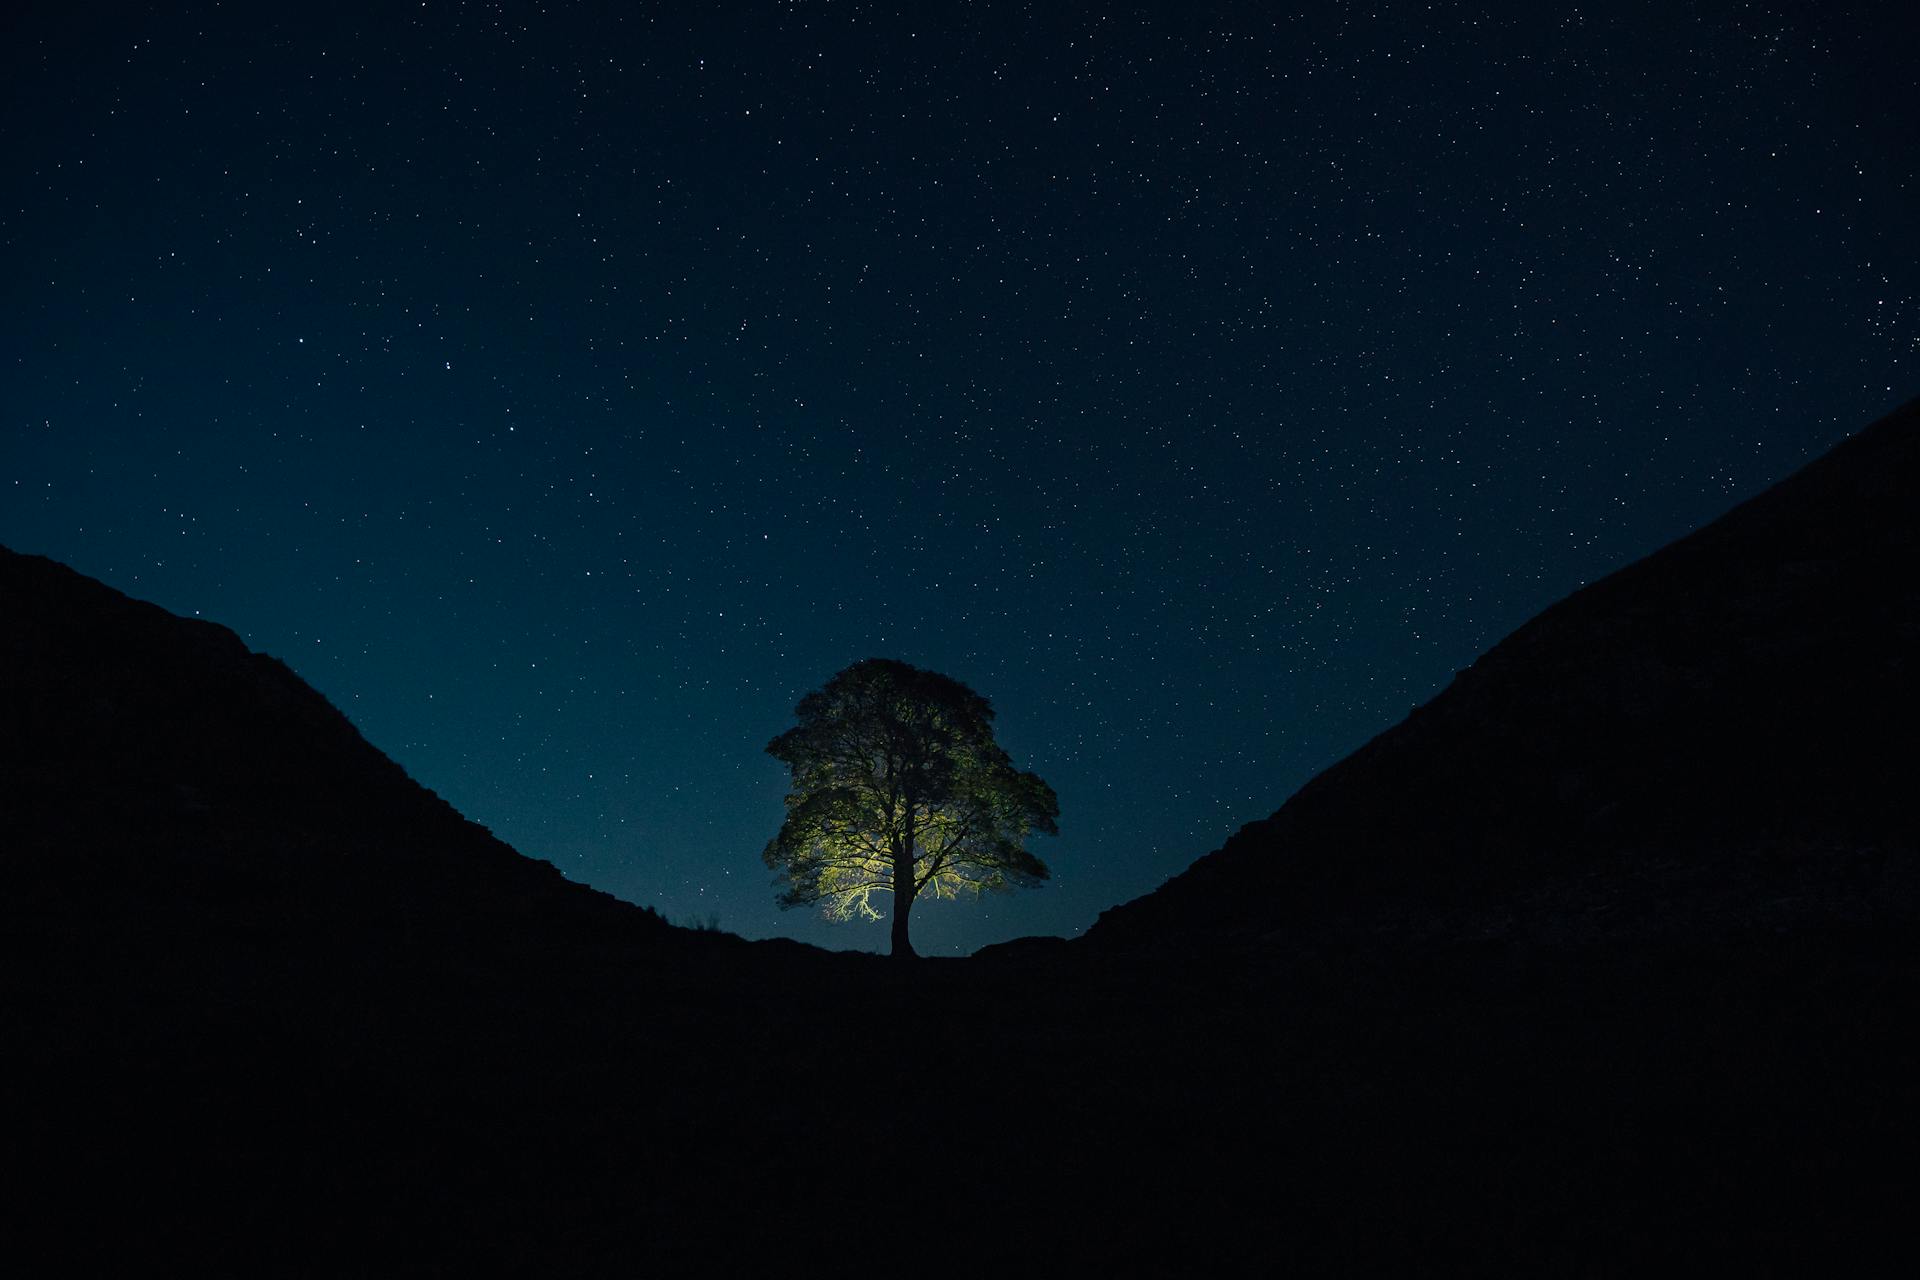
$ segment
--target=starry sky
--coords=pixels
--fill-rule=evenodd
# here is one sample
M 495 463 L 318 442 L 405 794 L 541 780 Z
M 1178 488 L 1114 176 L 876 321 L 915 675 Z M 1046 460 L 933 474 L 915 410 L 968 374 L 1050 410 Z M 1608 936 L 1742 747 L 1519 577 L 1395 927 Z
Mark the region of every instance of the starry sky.
M 994 700 L 1002 745 L 1059 792 L 1061 835 L 1034 843 L 1056 877 L 1045 889 L 914 911 L 918 949 L 950 955 L 1020 934 L 1080 932 L 1103 908 L 1147 892 L 1429 696 L 1487 647 L 1550 601 L 1708 520 L 1920 390 L 1920 23 L 1907 3 L 1270 4 L 448 3 L 294 5 L 30 5 L 0 20 L 0 544 L 55 557 L 132 595 L 223 622 L 293 666 L 415 777 L 527 854 L 679 922 L 884 951 L 887 929 L 779 911 L 759 852 L 781 823 L 784 770 L 762 752 L 804 694 L 856 659 L 887 655 L 953 675 Z

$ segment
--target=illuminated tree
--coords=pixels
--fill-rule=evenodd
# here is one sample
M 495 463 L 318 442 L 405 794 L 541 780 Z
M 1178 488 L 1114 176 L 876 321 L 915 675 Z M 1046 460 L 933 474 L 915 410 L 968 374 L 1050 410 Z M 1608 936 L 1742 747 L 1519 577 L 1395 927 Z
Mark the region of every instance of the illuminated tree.
M 911 908 L 923 893 L 943 898 L 1037 884 L 1048 878 L 1048 869 L 1023 846 L 1031 831 L 1057 835 L 1058 802 L 1050 786 L 1034 774 L 1017 770 L 992 735 L 993 709 L 985 698 L 951 678 L 890 659 L 867 659 L 845 669 L 798 704 L 798 725 L 771 741 L 766 750 L 792 771 L 785 822 L 762 856 L 779 874 L 781 907 L 821 904 L 829 919 L 881 919 L 873 895 L 892 893 L 892 955 L 913 956 L 907 928 Z

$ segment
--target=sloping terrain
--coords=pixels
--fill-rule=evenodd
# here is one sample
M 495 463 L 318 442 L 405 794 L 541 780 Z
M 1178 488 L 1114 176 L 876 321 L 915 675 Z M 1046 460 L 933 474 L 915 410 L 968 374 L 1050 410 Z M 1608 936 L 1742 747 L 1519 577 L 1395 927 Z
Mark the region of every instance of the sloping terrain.
M 1888 896 L 1912 903 L 1917 836 L 1912 738 L 1920 716 L 1920 403 L 1910 403 L 1709 526 L 1553 605 L 1458 675 L 1448 689 L 1153 894 L 1105 913 L 1088 937 L 1098 947 L 1239 944 L 1345 919 L 1349 912 L 1455 913 L 1454 928 L 1485 933 L 1517 928 L 1596 932 L 1788 925 L 1793 917 L 1863 909 Z
M 189 1266 L 218 1273 L 453 1274 L 706 1268 L 865 1247 L 921 1234 L 918 1216 L 876 1217 L 870 1203 L 894 1185 L 938 1205 L 956 1185 L 1008 1224 L 972 1247 L 1014 1250 L 1056 1221 L 1032 1213 L 1030 1142 L 1063 1170 L 1192 1126 L 1170 1107 L 1101 1138 L 1110 1086 L 1082 1087 L 1106 1063 L 1163 1056 L 1114 999 L 1091 1001 L 1015 968 L 929 962 L 906 974 L 882 960 L 677 929 L 516 853 L 411 780 L 280 662 L 248 651 L 230 631 L 137 602 L 51 561 L 0 551 L 0 984 L 7 1090 L 0 1097 L 10 1254 L 38 1275 Z M 1110 1088 L 1157 1094 L 1197 1067 L 1118 1072 Z M 1081 1198 L 1063 1175 L 1048 1199 Z
M 369 744 L 338 711 L 277 660 L 250 652 L 230 630 L 130 599 L 51 561 L 0 549 L 0 701 L 7 723 L 0 759 L 9 827 L 7 866 L 16 893 L 35 885 L 90 886 L 96 906 L 129 892 L 124 879 L 130 871 L 152 881 L 133 891 L 144 897 L 176 883 L 299 897 L 314 914 L 382 910 L 376 898 L 417 908 L 441 900 L 460 912 L 555 913 L 665 931 L 658 919 L 564 879 L 550 865 L 524 858 L 460 815 Z
M 872 1267 L 959 1270 L 1600 1272 L 1690 1265 L 1823 1273 L 1907 1253 L 1920 1115 L 1920 937 L 1905 733 L 1914 712 L 1916 415 L 1910 406 L 1720 522 L 1552 608 L 1461 675 L 1452 688 L 1154 895 L 1109 913 L 1085 941 L 1025 940 L 961 961 L 893 962 L 677 930 L 518 855 L 412 782 L 295 675 L 222 629 L 139 604 L 51 562 L 0 551 L 0 984 L 9 1255 L 34 1275 L 190 1268 L 219 1274 L 587 1274 Z
M 685 937 L 652 914 L 566 880 L 549 865 L 522 857 L 411 780 L 281 662 L 249 652 L 229 630 L 131 600 L 54 562 L 0 550 L 0 862 L 8 1068 L 24 1086 L 10 1097 L 9 1140 L 35 1221 L 68 1223 L 49 1247 L 80 1270 L 94 1251 L 116 1261 L 128 1250 L 184 1251 L 232 1265 L 262 1261 L 262 1237 L 315 1215 L 375 1218 L 373 1206 L 416 1193 L 422 1144 L 465 1150 L 440 1132 L 487 1080 L 513 1077 L 470 1068 L 490 1055 L 525 1061 L 551 974 L 653 958 Z M 468 1172 L 452 1161 L 433 1172 L 450 1190 Z M 321 1244 L 291 1240 L 289 1257 L 307 1256 Z

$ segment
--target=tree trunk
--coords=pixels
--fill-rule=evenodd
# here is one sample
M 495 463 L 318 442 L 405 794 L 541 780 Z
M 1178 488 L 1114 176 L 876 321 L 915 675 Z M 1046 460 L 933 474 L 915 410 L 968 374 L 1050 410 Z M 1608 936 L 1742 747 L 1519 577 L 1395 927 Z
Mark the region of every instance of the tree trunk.
M 894 860 L 894 900 L 891 927 L 891 956 L 897 959 L 909 959 L 917 956 L 909 939 L 909 913 L 914 900 L 915 878 L 914 874 L 915 864 L 913 835 L 910 829 L 897 851 Z

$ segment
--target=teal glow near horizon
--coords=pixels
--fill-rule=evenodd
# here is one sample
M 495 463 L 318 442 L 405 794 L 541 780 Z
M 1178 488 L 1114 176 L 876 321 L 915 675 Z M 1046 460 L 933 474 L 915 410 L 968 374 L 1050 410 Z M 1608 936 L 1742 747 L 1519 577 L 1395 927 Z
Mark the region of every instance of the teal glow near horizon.
M 526 13 L 344 6 L 299 13 L 193 4 L 35 11 L 15 21 L 0 57 L 9 181 L 0 435 L 0 543 L 57 558 L 132 595 L 228 624 L 310 680 L 415 777 L 530 856 L 680 921 L 883 951 L 886 928 L 779 913 L 759 852 L 782 822 L 783 771 L 760 751 L 808 689 L 872 653 L 948 673 L 993 700 L 1001 743 L 1060 795 L 1045 889 L 915 914 L 919 949 L 948 955 L 1025 933 L 1077 933 L 1107 907 L 1149 891 L 1407 711 L 1538 608 L 1710 519 L 1920 389 L 1920 257 L 1913 254 L 1913 67 L 1871 18 L 1740 5 L 1509 6 L 1456 15 L 1413 4 L 1068 12 L 994 4 L 896 14 L 811 5 L 676 15 L 565 3 Z

